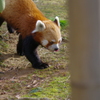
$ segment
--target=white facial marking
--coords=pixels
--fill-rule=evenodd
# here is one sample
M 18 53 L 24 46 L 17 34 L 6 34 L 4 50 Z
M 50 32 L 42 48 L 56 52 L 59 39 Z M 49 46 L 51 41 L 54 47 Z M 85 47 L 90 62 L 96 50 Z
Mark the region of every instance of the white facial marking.
M 53 49 L 58 48 L 59 50 L 59 47 L 58 42 L 57 44 L 53 44 L 52 47 Z
M 48 48 L 49 50 L 54 51 L 56 48 L 59 49 L 59 44 L 58 43 L 56 44 L 50 45 Z
M 55 40 L 51 40 L 53 42 L 57 42 Z
M 49 43 L 48 42 L 47 40 L 43 40 L 42 43 L 43 46 L 45 46 Z

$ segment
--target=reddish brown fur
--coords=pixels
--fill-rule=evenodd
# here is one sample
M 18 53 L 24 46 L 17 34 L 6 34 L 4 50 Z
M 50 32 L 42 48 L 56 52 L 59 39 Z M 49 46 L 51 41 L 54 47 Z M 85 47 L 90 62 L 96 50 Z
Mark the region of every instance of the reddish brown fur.
M 49 20 L 47 21 L 42 21 L 45 23 L 46 27 L 46 29 L 42 32 L 37 32 L 35 37 L 35 35 L 34 34 L 34 38 L 37 42 L 37 39 L 39 43 L 40 42 L 43 40 L 48 40 L 48 42 L 52 42 L 51 41 L 53 38 L 56 42 L 60 42 L 58 40 L 61 36 L 60 31 L 56 24 L 53 22 Z
M 53 22 L 46 18 L 36 6 L 32 0 L 5 0 L 6 2 L 6 6 L 2 14 L 2 16 L 13 28 L 17 29 L 17 31 L 21 33 L 22 37 L 23 38 L 24 38 L 29 35 L 31 35 L 31 32 L 35 29 L 36 21 L 39 20 L 43 21 L 45 24 L 46 25 L 46 29 L 42 32 L 37 32 L 35 36 L 35 34 L 32 35 L 34 35 L 34 39 L 38 42 L 41 42 L 42 39 L 49 38 L 46 40 L 50 40 L 55 37 L 55 40 L 59 41 L 58 40 L 61 36 L 61 35 L 59 31 L 59 27 L 57 27 L 57 25 Z M 54 28 L 55 32 L 52 31 Z
M 28 35 L 31 35 L 29 34 L 33 31 L 31 30 L 34 30 L 36 21 L 39 20 L 47 20 L 49 19 L 45 18 L 43 14 L 41 13 L 32 0 L 6 0 L 6 7 L 2 14 L 3 18 L 5 18 L 6 21 L 16 29 L 18 29 L 18 31 L 22 34 L 23 38 Z

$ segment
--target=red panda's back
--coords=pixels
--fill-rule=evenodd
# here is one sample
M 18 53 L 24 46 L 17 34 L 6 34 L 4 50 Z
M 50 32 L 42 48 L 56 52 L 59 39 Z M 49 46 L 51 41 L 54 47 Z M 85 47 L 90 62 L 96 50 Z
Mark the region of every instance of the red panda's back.
M 47 20 L 44 16 L 36 6 L 32 0 L 5 0 L 6 2 L 6 6 L 2 14 L 5 20 L 12 25 L 15 29 L 19 29 L 18 31 L 22 33 L 25 31 L 28 35 L 30 31 L 31 32 L 35 27 L 35 24 L 37 20 Z

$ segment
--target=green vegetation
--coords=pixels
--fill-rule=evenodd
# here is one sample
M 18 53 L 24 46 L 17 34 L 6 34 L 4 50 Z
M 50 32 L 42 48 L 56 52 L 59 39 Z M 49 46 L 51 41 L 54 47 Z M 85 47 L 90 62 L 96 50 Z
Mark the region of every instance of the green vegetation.
M 8 46 L 1 38 L 0 43 L 0 53 L 1 55 L 3 51 L 4 52 L 5 50 L 5 53 Z
M 69 25 L 69 24 L 68 20 L 60 20 L 61 29 L 63 30 L 67 28 Z
M 63 100 L 68 97 L 66 96 L 69 95 L 70 95 L 70 89 L 71 91 L 69 84 L 68 80 L 69 80 L 70 75 L 68 73 L 66 78 L 66 76 L 62 76 L 54 77 L 47 82 L 43 84 L 42 85 L 41 87 L 37 87 L 32 89 L 29 93 L 29 94 L 24 97 L 27 97 L 32 96 L 30 97 L 37 98 L 35 97 L 40 98 L 46 98 L 46 97 L 51 99 L 52 100 Z

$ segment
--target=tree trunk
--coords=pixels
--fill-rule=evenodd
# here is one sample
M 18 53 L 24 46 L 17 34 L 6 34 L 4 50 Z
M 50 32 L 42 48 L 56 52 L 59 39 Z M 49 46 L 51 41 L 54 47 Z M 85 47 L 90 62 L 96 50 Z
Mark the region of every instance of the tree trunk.
M 69 0 L 69 7 L 70 25 L 70 33 L 71 57 L 71 62 L 70 67 L 71 77 L 72 95 L 72 100 L 100 100 L 100 52 L 100 13 L 100 0 Z

